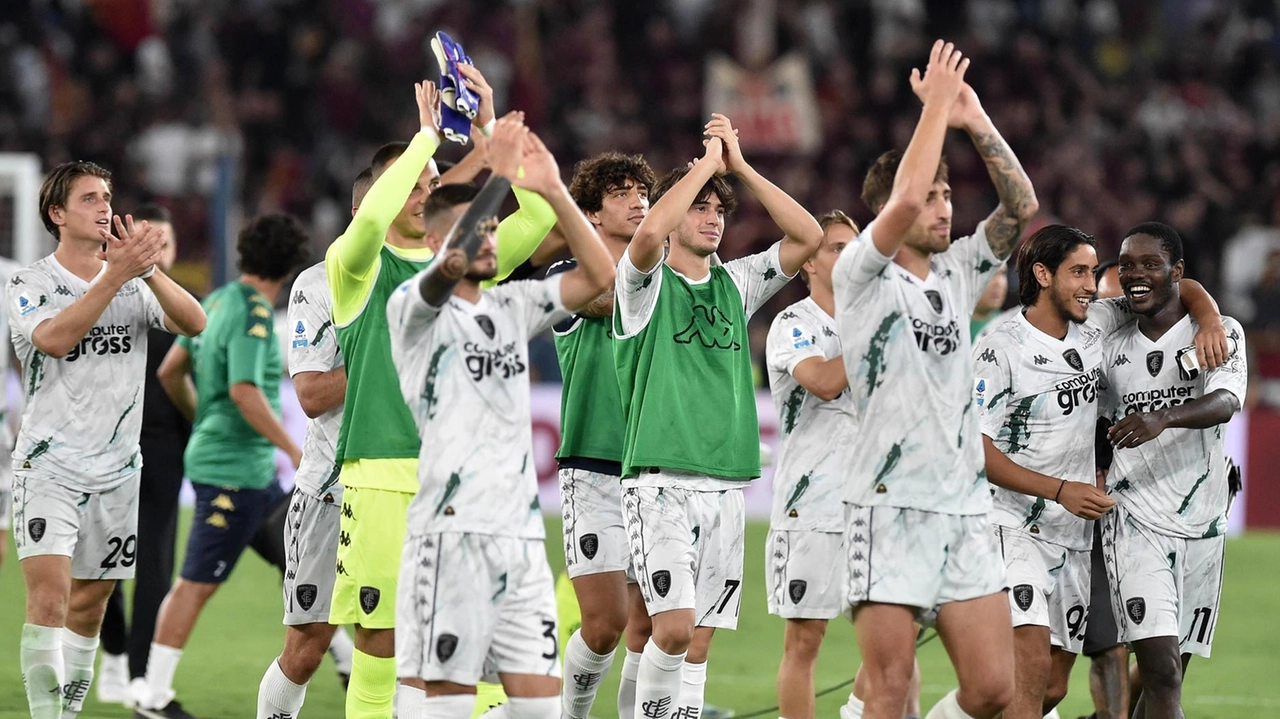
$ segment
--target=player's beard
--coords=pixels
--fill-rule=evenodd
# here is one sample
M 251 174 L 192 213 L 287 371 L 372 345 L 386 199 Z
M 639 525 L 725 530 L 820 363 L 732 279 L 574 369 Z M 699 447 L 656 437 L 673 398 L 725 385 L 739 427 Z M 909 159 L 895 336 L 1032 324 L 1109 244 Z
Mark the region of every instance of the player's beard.
M 1080 324 L 1087 320 L 1087 308 L 1078 308 L 1073 292 L 1068 292 L 1056 286 L 1049 287 L 1050 297 L 1054 308 L 1061 318 L 1071 323 Z M 1081 312 L 1085 316 L 1080 316 L 1077 312 Z

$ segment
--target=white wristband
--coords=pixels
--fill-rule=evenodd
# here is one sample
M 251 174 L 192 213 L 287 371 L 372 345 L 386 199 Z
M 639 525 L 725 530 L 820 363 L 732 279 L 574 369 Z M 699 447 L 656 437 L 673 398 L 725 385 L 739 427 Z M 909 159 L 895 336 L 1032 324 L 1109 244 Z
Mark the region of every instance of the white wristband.
M 139 279 L 147 279 L 151 277 L 155 274 L 157 267 L 154 263 L 143 273 L 139 275 Z
M 485 137 L 492 137 L 496 123 L 496 117 L 488 121 L 480 130 Z

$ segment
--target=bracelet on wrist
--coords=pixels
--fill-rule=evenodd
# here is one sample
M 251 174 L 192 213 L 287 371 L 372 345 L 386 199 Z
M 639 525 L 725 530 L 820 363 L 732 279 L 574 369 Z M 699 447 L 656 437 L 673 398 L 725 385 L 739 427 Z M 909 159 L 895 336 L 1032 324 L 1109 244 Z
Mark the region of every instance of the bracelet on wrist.
M 1059 502 L 1059 498 L 1062 490 L 1065 486 L 1067 480 L 1062 480 L 1058 490 L 1053 499 L 1054 502 L 1057 503 Z

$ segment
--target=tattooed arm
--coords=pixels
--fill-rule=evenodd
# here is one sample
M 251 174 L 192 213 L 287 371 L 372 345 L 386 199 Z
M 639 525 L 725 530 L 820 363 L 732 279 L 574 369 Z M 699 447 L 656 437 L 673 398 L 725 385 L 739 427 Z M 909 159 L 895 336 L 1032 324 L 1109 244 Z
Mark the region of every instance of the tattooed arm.
M 992 252 L 1000 259 L 1008 258 L 1021 236 L 1024 228 L 1038 211 L 1038 202 L 1030 179 L 1009 146 L 983 109 L 974 91 L 966 83 L 953 107 L 949 125 L 965 129 L 985 163 L 1001 203 L 985 220 L 985 232 Z

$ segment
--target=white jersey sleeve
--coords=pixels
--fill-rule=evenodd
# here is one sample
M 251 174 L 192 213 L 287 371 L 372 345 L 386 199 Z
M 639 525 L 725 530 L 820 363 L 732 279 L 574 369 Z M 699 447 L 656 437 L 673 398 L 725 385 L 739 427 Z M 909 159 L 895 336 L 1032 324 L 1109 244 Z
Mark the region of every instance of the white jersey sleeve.
M 863 231 L 857 240 L 845 248 L 839 256 L 833 270 L 833 284 L 839 287 L 842 294 L 851 308 L 861 306 L 873 296 L 876 289 L 874 279 L 886 280 L 885 271 L 892 262 L 892 258 L 881 254 L 872 240 L 876 222 L 872 221 Z
M 6 285 L 7 313 L 14 343 L 22 342 L 29 346 L 33 343 L 33 331 L 43 322 L 56 316 L 61 308 L 54 305 L 52 301 L 57 284 L 52 277 L 43 272 L 29 268 L 16 272 Z
M 775 317 L 768 336 L 766 354 L 771 393 L 779 416 L 780 452 L 774 477 L 771 525 L 772 529 L 830 532 L 841 532 L 845 526 L 843 508 L 845 467 L 853 461 L 848 438 L 856 429 L 849 393 L 845 391 L 831 401 L 824 401 L 806 390 L 792 375 L 797 366 L 808 359 L 824 360 L 839 357 L 841 353 L 840 341 L 834 329 L 835 321 L 810 298 L 792 305 Z
M 1247 391 L 1248 377 L 1246 344 L 1242 327 L 1234 318 L 1224 317 L 1223 322 L 1229 338 L 1235 341 L 1235 348 L 1224 364 L 1205 373 L 1203 393 L 1208 394 L 1220 389 L 1224 390 L 1235 396 L 1238 409 L 1243 407 Z
M 1103 333 L 1104 338 L 1134 320 L 1135 316 L 1128 300 L 1122 297 L 1097 300 L 1089 304 L 1087 321 L 1099 328 Z
M 624 252 L 617 266 L 615 285 L 615 314 L 617 325 L 614 332 L 621 337 L 629 337 L 637 334 L 645 328 L 652 316 L 659 297 L 663 276 L 661 260 L 649 272 L 643 272 L 636 268 L 630 258 L 629 252 Z
M 523 280 L 501 284 L 487 292 L 516 319 L 523 332 L 525 341 L 572 315 L 564 306 L 561 298 L 560 287 L 562 275 L 556 274 L 541 280 Z
M 749 319 L 766 302 L 789 282 L 793 276 L 787 276 L 780 265 L 779 253 L 782 242 L 776 242 L 768 250 L 724 263 L 723 267 L 736 285 L 743 299 L 745 316 Z
M 953 242 L 947 251 L 934 255 L 934 270 L 951 289 L 956 302 L 966 314 L 971 315 L 990 280 L 1004 263 L 991 250 L 985 232 L 985 221 L 980 223 L 974 233 Z
M 287 354 L 290 377 L 309 372 L 327 372 L 342 366 L 343 360 L 337 341 L 332 319 L 332 298 L 326 278 L 324 261 L 301 272 L 292 287 L 287 312 L 289 345 Z M 340 466 L 336 460 L 336 448 L 344 409 L 340 406 L 308 420 L 302 449 L 303 457 L 294 479 L 297 488 L 321 500 L 340 480 Z

